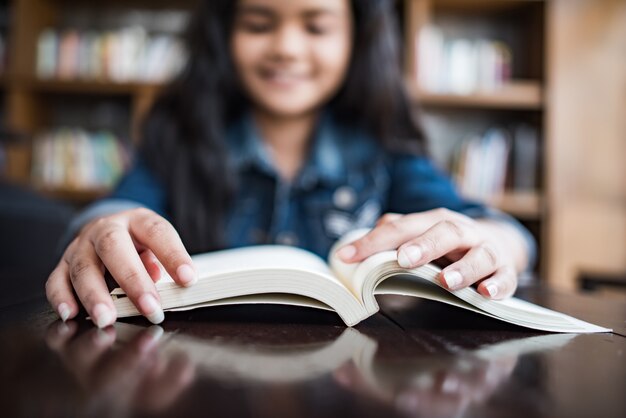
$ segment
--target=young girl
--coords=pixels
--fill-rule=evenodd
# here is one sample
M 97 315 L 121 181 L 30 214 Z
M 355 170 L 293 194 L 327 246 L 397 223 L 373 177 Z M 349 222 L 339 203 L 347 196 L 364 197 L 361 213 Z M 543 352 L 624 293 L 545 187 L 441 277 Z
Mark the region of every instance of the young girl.
M 402 86 L 391 0 L 205 0 L 190 27 L 188 38 L 189 61 L 186 68 L 161 96 L 146 119 L 136 163 L 111 196 L 90 207 L 77 218 L 71 228 L 75 237 L 46 283 L 47 298 L 63 320 L 76 316 L 79 308 L 74 292 L 98 328 L 113 324 L 117 316 L 103 276 L 106 268 L 147 319 L 158 324 L 164 316 L 154 284 L 159 278 L 161 265 L 181 286 L 191 286 L 198 279 L 189 253 L 261 243 L 276 243 L 301 246 L 325 257 L 335 239 L 355 227 L 374 227 L 366 236 L 340 249 L 339 255 L 345 262 L 357 262 L 377 252 L 394 248 L 401 266 L 412 267 L 443 257 L 453 262 L 442 272 L 441 283 L 454 290 L 479 282 L 478 291 L 487 298 L 508 298 L 516 289 L 517 273 L 527 267 L 533 247 L 526 231 L 508 217 L 458 196 L 449 180 L 433 166 L 426 153 L 424 135 L 412 117 L 412 108 Z

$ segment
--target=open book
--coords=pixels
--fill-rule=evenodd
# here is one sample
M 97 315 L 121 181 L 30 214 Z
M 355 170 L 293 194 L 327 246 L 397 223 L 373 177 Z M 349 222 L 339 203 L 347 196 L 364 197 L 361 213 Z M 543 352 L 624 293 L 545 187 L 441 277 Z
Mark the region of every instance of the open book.
M 538 330 L 570 333 L 609 332 L 612 331 L 515 298 L 499 301 L 489 300 L 470 287 L 451 292 L 442 286 L 439 277 L 440 269 L 430 263 L 410 270 L 398 266 L 395 250 L 376 254 L 359 263 L 345 264 L 334 254 L 339 247 L 365 234 L 367 230 L 356 230 L 346 235 L 331 249 L 328 264 L 321 258 L 305 250 L 293 247 L 273 245 L 246 247 L 197 255 L 193 257 L 200 279 L 194 286 L 187 288 L 179 286 L 165 273 L 156 285 L 164 311 L 186 310 L 209 306 L 248 303 L 273 303 L 304 306 L 335 311 L 348 326 L 352 326 L 377 312 L 379 308 L 375 298 L 375 294 L 394 294 L 418 297 L 439 301 L 518 325 Z M 118 288 L 111 292 L 119 317 L 141 315 L 122 290 Z

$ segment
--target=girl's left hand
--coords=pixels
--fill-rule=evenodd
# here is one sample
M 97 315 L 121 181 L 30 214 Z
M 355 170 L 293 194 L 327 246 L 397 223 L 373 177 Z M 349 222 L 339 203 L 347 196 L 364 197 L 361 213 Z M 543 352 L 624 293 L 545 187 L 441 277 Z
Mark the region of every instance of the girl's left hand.
M 459 213 L 444 209 L 437 209 L 429 211 L 405 215 L 395 214 L 387 214 L 380 218 L 376 226 L 366 235 L 339 250 L 336 255 L 345 262 L 350 263 L 359 262 L 378 252 L 397 249 L 398 264 L 405 268 L 413 268 L 443 257 L 453 262 L 442 270 L 441 281 L 449 290 L 456 290 L 480 282 L 477 289 L 483 296 L 495 299 L 501 299 L 511 296 L 517 287 L 517 275 L 515 257 L 500 249 L 507 248 L 505 236 L 497 232 L 506 228 L 496 221 L 486 220 L 475 220 Z

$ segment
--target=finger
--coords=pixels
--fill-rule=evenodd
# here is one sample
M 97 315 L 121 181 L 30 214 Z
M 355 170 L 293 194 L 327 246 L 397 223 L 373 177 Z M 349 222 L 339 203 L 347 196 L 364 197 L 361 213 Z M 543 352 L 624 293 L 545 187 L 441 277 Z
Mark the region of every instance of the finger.
M 59 317 L 64 322 L 71 318 L 74 318 L 78 312 L 78 304 L 72 292 L 72 287 L 69 276 L 69 268 L 65 260 L 61 260 L 54 270 L 50 274 L 46 283 L 46 298 Z
M 153 282 L 145 269 L 129 233 L 125 226 L 112 223 L 108 223 L 91 234 L 90 239 L 97 255 L 132 302 L 145 317 L 153 323 L 163 322 L 164 314 L 159 301 L 159 297 Z M 98 285 L 105 285 L 102 280 Z M 112 303 L 110 296 L 108 300 Z
M 155 283 L 159 281 L 161 277 L 161 265 L 157 258 L 151 250 L 145 250 L 139 255 L 146 270 L 152 279 Z
M 476 290 L 484 296 L 489 298 L 498 300 L 507 298 L 513 295 L 517 287 L 518 280 L 516 270 L 512 267 L 506 266 L 497 270 L 495 274 L 481 282 Z
M 77 245 L 73 253 L 66 258 L 69 268 L 69 277 L 78 297 L 90 316 L 94 324 L 99 328 L 103 328 L 114 323 L 116 318 L 116 311 L 114 306 L 104 279 L 104 273 L 102 264 L 89 240 L 81 240 Z
M 166 220 L 152 211 L 146 209 L 136 211 L 129 224 L 130 230 L 134 238 L 151 250 L 172 278 L 178 283 L 184 286 L 189 286 L 193 284 L 197 281 L 197 274 L 192 261 L 174 227 Z
M 445 284 L 450 290 L 454 290 L 468 286 L 480 280 L 492 275 L 500 265 L 498 252 L 489 244 L 484 243 L 470 249 L 461 259 L 445 268 L 441 273 Z
M 398 248 L 398 262 L 401 267 L 408 268 L 419 266 L 444 256 L 449 253 L 464 249 L 468 249 L 479 244 L 481 237 L 472 228 L 468 227 L 466 223 L 448 219 L 437 223 L 422 234 L 406 242 Z
M 397 219 L 388 221 L 376 227 L 362 237 L 351 243 L 339 249 L 336 254 L 339 258 L 348 263 L 359 262 L 373 254 L 383 251 L 396 249 L 400 245 L 414 237 L 421 234 L 434 224 L 442 216 L 443 212 L 437 211 L 426 212 L 407 215 Z
M 378 226 L 394 221 L 401 219 L 404 215 L 396 213 L 386 213 L 377 220 L 376 225 L 377 226 Z

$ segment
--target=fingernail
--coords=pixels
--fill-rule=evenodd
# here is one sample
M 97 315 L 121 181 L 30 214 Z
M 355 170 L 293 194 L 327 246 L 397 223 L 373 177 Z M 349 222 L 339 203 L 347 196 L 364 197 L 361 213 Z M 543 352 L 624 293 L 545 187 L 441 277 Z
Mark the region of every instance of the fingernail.
M 141 310 L 149 321 L 155 324 L 161 323 L 164 319 L 164 315 L 163 311 L 161 307 L 155 298 L 151 294 L 147 293 L 140 297 L 138 301 L 140 306 Z
M 348 245 L 342 248 L 336 253 L 339 258 L 345 261 L 348 261 L 353 258 L 357 251 L 356 247 L 353 245 Z
M 462 276 L 461 275 L 458 271 L 449 271 L 444 274 L 444 279 L 448 288 L 453 290 L 460 286 L 463 280 Z
M 113 323 L 115 319 L 113 313 L 109 307 L 103 303 L 99 303 L 94 307 L 93 312 L 93 318 L 94 322 L 98 328 L 103 328 Z
M 70 309 L 68 304 L 66 303 L 60 303 L 57 308 L 57 311 L 59 316 L 63 322 L 66 322 L 70 315 Z
M 496 296 L 498 292 L 498 288 L 496 284 L 491 283 L 486 286 L 486 289 L 490 297 L 494 297 Z
M 178 267 L 176 271 L 178 277 L 184 286 L 190 286 L 196 283 L 198 279 L 197 280 L 197 275 L 194 269 L 188 264 L 183 264 Z
M 412 245 L 410 246 L 404 247 L 399 250 L 397 257 L 399 265 L 404 268 L 408 268 L 412 267 L 418 263 L 421 258 L 422 254 L 421 250 L 416 246 Z

